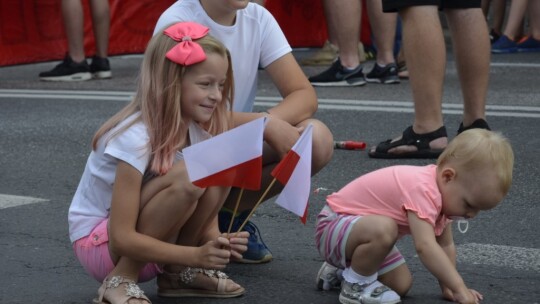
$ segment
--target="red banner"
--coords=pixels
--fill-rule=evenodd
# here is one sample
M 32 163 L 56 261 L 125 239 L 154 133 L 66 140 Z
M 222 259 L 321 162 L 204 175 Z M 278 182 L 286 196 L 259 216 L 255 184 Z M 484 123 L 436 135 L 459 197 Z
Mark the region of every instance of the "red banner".
M 67 43 L 64 31 L 61 9 L 61 0 L 0 0 L 0 66 L 38 62 L 63 59 L 67 51 Z M 163 11 L 176 1 L 174 0 L 109 0 L 111 17 L 109 55 L 143 53 L 147 43 L 151 36 L 157 20 Z M 326 24 L 321 1 L 309 0 L 266 0 L 266 6 L 275 17 L 282 28 L 292 47 L 321 47 L 327 38 Z M 95 52 L 95 44 L 92 29 L 89 1 L 82 1 L 84 13 L 84 39 L 85 53 L 87 57 L 93 56 Z M 363 23 L 362 42 L 369 38 L 369 26 L 367 22 L 367 17 L 364 13 Z
M 63 24 L 61 9 L 61 0 L 0 0 L 0 66 L 62 59 L 67 51 L 67 44 Z M 109 55 L 137 53 L 142 53 L 153 32 L 154 26 L 161 13 L 176 0 L 138 0 L 134 1 L 122 0 L 109 0 L 111 17 Z M 95 45 L 92 28 L 89 1 L 82 1 L 84 13 L 84 44 L 87 57 L 94 55 L 95 51 Z

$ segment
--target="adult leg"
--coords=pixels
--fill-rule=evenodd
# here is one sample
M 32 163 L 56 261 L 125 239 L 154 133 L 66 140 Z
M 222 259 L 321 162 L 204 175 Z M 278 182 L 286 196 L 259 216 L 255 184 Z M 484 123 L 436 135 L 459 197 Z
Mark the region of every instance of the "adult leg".
M 381 0 L 370 0 L 366 2 L 371 29 L 377 49 L 377 55 L 376 62 L 383 66 L 395 62 L 394 54 L 393 53 L 396 30 L 397 22 L 397 13 L 383 13 Z
M 92 18 L 93 31 L 94 31 L 96 47 L 96 55 L 102 58 L 106 58 L 108 55 L 109 35 L 110 23 L 110 17 L 109 0 L 91 0 L 90 2 Z
M 437 6 L 415 6 L 402 9 L 399 13 L 403 23 L 403 44 L 414 103 L 415 116 L 412 131 L 417 134 L 427 134 L 439 129 L 443 126 L 442 105 L 442 94 L 446 61 L 446 52 L 444 38 L 439 18 Z M 388 155 L 410 154 L 418 149 L 416 145 L 398 145 L 380 153 Z M 447 137 L 445 135 L 432 138 L 429 142 L 429 147 L 434 150 L 439 150 L 447 146 Z M 370 152 L 371 157 L 382 157 L 375 154 L 378 147 L 373 147 Z M 391 141 L 391 143 L 399 142 L 401 136 Z
M 489 36 L 484 18 L 480 8 L 470 8 L 468 9 L 445 9 L 445 13 L 447 17 L 452 38 L 458 74 L 460 81 L 464 102 L 464 107 L 463 126 L 470 126 L 476 119 L 485 119 L 485 105 L 489 79 L 490 47 Z
M 367 2 L 368 16 L 375 45 L 377 48 L 376 61 L 371 71 L 365 75 L 366 82 L 389 84 L 400 82 L 398 75 L 398 67 L 395 62 L 394 51 L 394 44 L 396 33 L 397 17 L 397 13 L 383 13 L 381 0 L 371 0 Z
M 535 39 L 539 41 L 540 41 L 540 1 L 534 0 L 530 1 L 529 2 L 529 19 L 530 31 L 529 35 L 533 37 Z
M 506 6 L 506 0 L 492 0 L 491 7 L 492 5 L 492 28 L 495 32 L 496 33 L 500 35 L 502 32 L 504 22 L 505 18 Z
M 324 0 L 324 6 L 328 27 L 338 46 L 341 63 L 344 67 L 352 69 L 356 68 L 360 63 L 358 53 L 358 39 L 360 31 L 361 15 L 361 4 L 360 0 L 340 0 L 342 1 Z
M 68 54 L 74 62 L 81 62 L 85 59 L 84 46 L 84 28 L 83 30 L 84 19 L 83 8 L 81 0 L 62 0 L 62 13 L 64 24 L 64 29 L 67 37 L 68 45 Z
M 512 0 L 511 3 L 506 25 L 503 31 L 503 34 L 512 40 L 519 38 L 523 31 L 523 21 L 527 8 L 528 0 Z

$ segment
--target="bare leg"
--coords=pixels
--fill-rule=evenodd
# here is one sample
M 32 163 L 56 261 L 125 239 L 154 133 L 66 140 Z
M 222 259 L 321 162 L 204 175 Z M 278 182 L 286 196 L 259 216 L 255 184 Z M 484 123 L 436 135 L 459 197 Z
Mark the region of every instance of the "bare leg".
M 502 32 L 505 17 L 506 5 L 506 0 L 492 0 L 492 22 L 493 20 L 492 27 L 499 36 Z
M 82 4 L 80 0 L 62 0 L 62 14 L 64 22 L 64 28 L 68 42 L 68 53 L 72 60 L 76 62 L 81 62 L 85 59 L 84 48 L 84 31 L 83 27 L 84 17 Z
M 530 34 L 534 39 L 539 40 L 540 40 L 540 1 L 536 0 L 533 0 L 529 1 L 529 14 L 530 30 Z
M 443 125 L 442 108 L 442 100 L 444 76 L 446 64 L 446 51 L 444 38 L 436 6 L 412 6 L 399 11 L 403 22 L 403 45 L 414 103 L 415 115 L 413 126 L 414 133 L 423 134 L 435 131 Z M 389 149 L 388 154 L 412 152 L 417 150 L 416 146 L 400 146 Z M 447 146 L 447 137 L 441 137 L 431 141 L 429 144 L 432 149 L 441 149 Z M 395 142 L 402 137 L 398 137 L 391 141 Z M 375 151 L 376 147 L 372 147 L 371 154 Z
M 378 277 L 379 281 L 393 290 L 401 296 L 405 296 L 411 288 L 412 284 L 412 276 L 408 267 L 405 263 L 396 268 Z
M 523 31 L 523 20 L 527 6 L 528 0 L 512 0 L 506 26 L 503 32 L 504 35 L 513 40 L 519 37 Z
M 489 78 L 490 48 L 489 36 L 484 18 L 480 9 L 454 9 L 445 11 L 448 20 L 453 41 L 454 53 L 456 57 L 456 61 L 457 69 L 461 85 L 464 102 L 464 110 L 463 125 L 468 126 L 473 123 L 476 119 L 485 118 L 485 107 Z
M 351 268 L 357 273 L 364 276 L 369 276 L 375 274 L 387 255 L 391 250 L 397 240 L 398 233 L 396 223 L 388 217 L 376 215 L 364 216 L 354 224 L 346 243 L 346 259 L 351 261 Z
M 396 29 L 397 21 L 397 13 L 383 13 L 382 8 L 382 1 L 378 0 L 369 0 L 367 3 L 367 7 L 371 28 L 377 49 L 377 63 L 383 66 L 395 62 L 393 52 Z
M 109 36 L 110 20 L 110 15 L 109 4 L 108 0 L 90 0 L 92 19 L 93 29 L 95 37 L 96 49 L 96 55 L 105 59 L 108 55 Z
M 184 162 L 178 162 L 173 167 L 165 176 L 157 177 L 153 179 L 143 186 L 141 194 L 141 204 L 139 217 L 136 228 L 138 232 L 163 241 L 174 242 L 178 236 L 178 232 L 192 216 L 198 204 L 199 199 L 203 194 L 205 190 L 192 185 L 188 177 Z M 136 279 L 139 271 L 146 264 L 126 257 L 119 257 L 115 252 L 111 250 L 111 257 L 113 261 L 117 261 L 115 268 L 110 275 L 121 275 Z
M 344 0 L 338 1 L 324 0 L 326 16 L 329 29 L 332 29 L 332 36 L 335 37 L 339 50 L 339 55 L 342 65 L 347 68 L 356 68 L 360 63 L 358 52 L 358 39 L 360 31 L 361 11 L 361 4 L 359 0 Z

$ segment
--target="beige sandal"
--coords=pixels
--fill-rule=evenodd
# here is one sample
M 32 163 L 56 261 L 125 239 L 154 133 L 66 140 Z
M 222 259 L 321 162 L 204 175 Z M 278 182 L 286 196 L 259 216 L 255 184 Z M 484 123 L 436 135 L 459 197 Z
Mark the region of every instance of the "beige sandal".
M 127 303 L 131 299 L 138 299 L 146 302 L 151 304 L 151 302 L 144 294 L 144 293 L 134 281 L 125 278 L 121 276 L 115 276 L 104 280 L 102 284 L 98 290 L 98 298 L 92 300 L 94 304 L 123 304 Z M 115 289 L 121 285 L 125 285 L 125 294 L 122 294 L 122 292 Z
M 236 290 L 228 291 L 226 289 L 228 282 L 232 282 L 225 273 L 217 270 L 211 270 L 187 267 L 181 273 L 173 273 L 165 272 L 159 275 L 158 276 L 158 296 L 165 297 L 171 297 L 175 298 L 184 297 L 198 297 L 221 298 L 227 298 L 238 297 L 245 293 L 245 289 L 240 286 Z M 191 286 L 198 276 L 198 274 L 202 274 L 207 277 L 212 278 L 218 279 L 217 290 L 209 290 Z M 164 284 L 170 287 L 168 288 L 163 288 Z

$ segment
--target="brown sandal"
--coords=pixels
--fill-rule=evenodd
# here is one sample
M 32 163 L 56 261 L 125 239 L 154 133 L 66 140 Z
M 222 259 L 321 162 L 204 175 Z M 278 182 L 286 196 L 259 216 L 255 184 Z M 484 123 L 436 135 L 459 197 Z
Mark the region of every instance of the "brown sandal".
M 245 293 L 245 289 L 241 286 L 235 290 L 231 291 L 226 291 L 227 284 L 230 280 L 226 274 L 220 271 L 197 268 L 186 267 L 186 269 L 179 273 L 173 273 L 165 272 L 159 275 L 158 276 L 158 296 L 165 297 L 179 298 L 182 297 L 198 297 L 221 298 L 229 298 L 241 296 Z M 207 277 L 212 278 L 216 278 L 218 282 L 216 290 L 209 290 L 190 286 L 195 281 L 199 274 L 202 274 Z M 170 288 L 163 288 L 162 285 L 168 285 Z
M 104 280 L 102 284 L 98 290 L 98 298 L 93 299 L 93 304 L 123 304 L 127 303 L 131 299 L 137 299 L 145 301 L 150 304 L 151 302 L 144 294 L 144 293 L 134 281 L 125 278 L 121 276 L 114 276 Z M 125 285 L 125 295 L 118 291 L 113 290 L 121 285 Z

